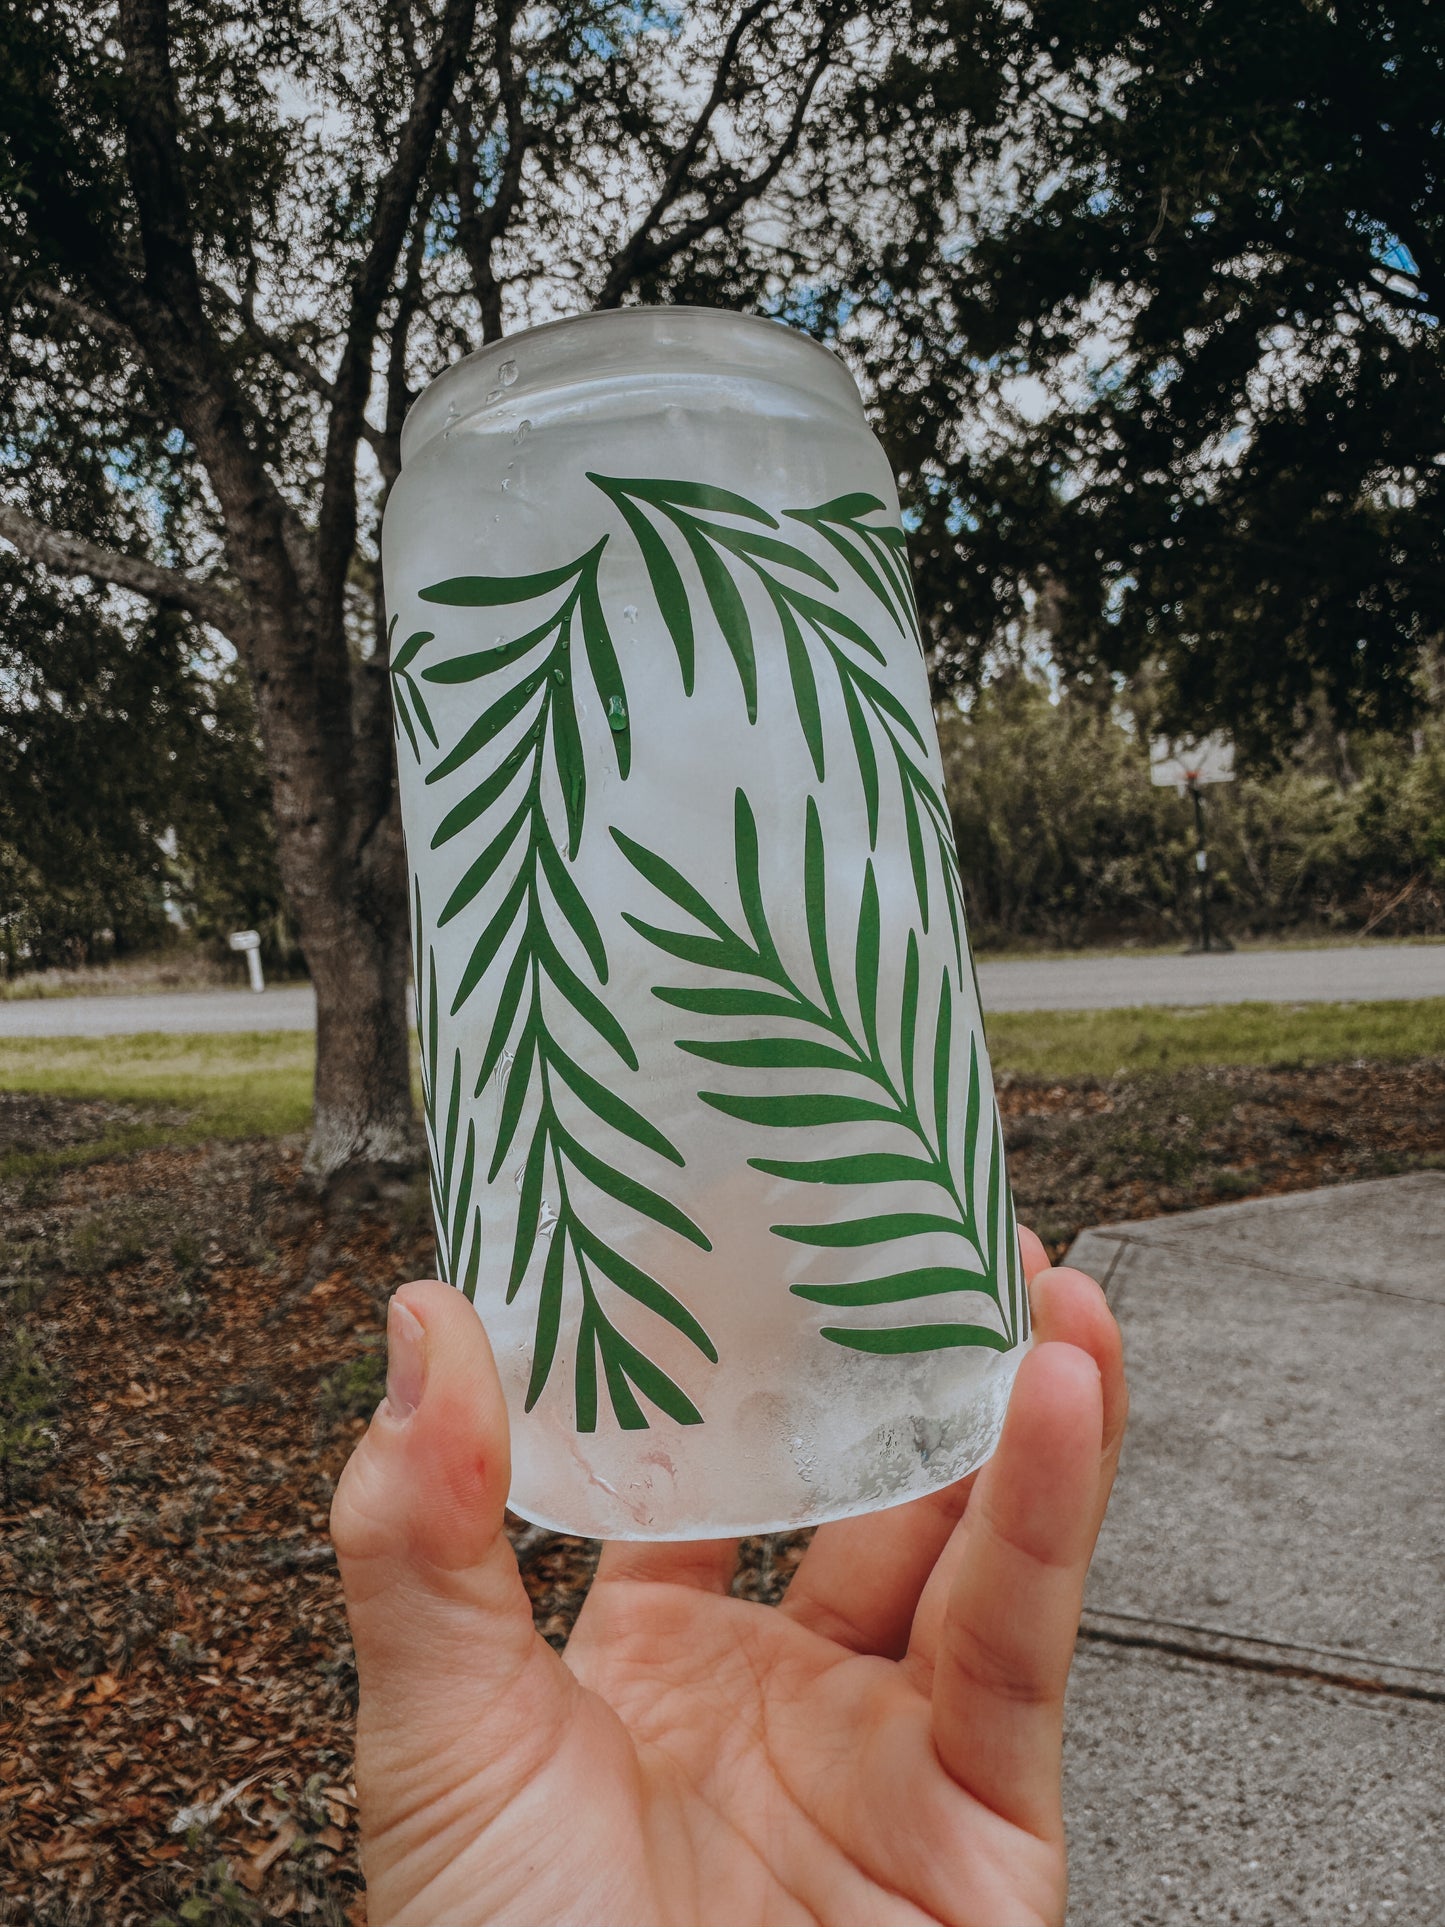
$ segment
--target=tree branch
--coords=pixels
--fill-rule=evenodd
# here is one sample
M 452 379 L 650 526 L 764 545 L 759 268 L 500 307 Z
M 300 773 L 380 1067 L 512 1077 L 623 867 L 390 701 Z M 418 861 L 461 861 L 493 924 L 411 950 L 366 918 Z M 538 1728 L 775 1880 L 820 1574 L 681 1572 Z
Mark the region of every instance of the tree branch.
M 10 504 L 0 500 L 0 535 L 22 554 L 60 575 L 86 577 L 133 592 L 159 607 L 184 611 L 224 634 L 240 648 L 248 630 L 243 606 L 224 590 L 140 558 L 109 550 L 80 536 L 52 529 Z
M 407 351 L 411 326 L 421 303 L 422 271 L 425 257 L 426 219 L 419 209 L 404 263 L 402 284 L 390 338 L 385 391 L 385 422 L 382 430 L 374 433 L 373 443 L 382 473 L 384 488 L 388 493 L 400 471 L 400 438 L 406 412 L 412 398 L 406 377 Z
M 217 289 L 236 316 L 243 336 L 258 350 L 272 359 L 283 371 L 292 375 L 308 390 L 328 400 L 334 396 L 333 384 L 320 367 L 293 343 L 271 333 L 256 319 L 253 306 L 249 298 L 235 299 L 223 290 Z
M 1403 313 L 1429 315 L 1435 311 L 1426 293 L 1390 286 L 1384 276 L 1413 281 L 1420 291 L 1420 278 L 1392 268 L 1369 254 L 1351 255 L 1315 245 L 1288 227 L 1257 220 L 1234 230 L 1243 242 L 1272 249 L 1307 265 L 1322 268 L 1334 275 L 1341 284 L 1365 290 Z
M 725 47 L 711 93 L 682 148 L 678 152 L 655 201 L 628 242 L 615 256 L 596 303 L 598 308 L 617 307 L 628 288 L 639 277 L 666 265 L 688 246 L 712 230 L 725 226 L 740 210 L 765 192 L 798 147 L 811 99 L 831 59 L 834 34 L 846 7 L 837 5 L 826 8 L 821 34 L 787 126 L 773 155 L 763 167 L 714 200 L 707 180 L 691 181 L 687 175 L 710 120 L 725 93 L 726 69 L 735 57 L 741 31 L 763 10 L 757 3 L 741 16 Z M 688 191 L 701 192 L 707 204 L 702 212 L 658 239 L 649 239 L 651 231 L 668 207 Z
M 480 208 L 474 203 L 477 178 L 471 146 L 472 130 L 468 124 L 460 132 L 458 158 L 459 241 L 467 259 L 482 318 L 484 343 L 502 338 L 501 285 L 494 270 L 493 253 L 495 242 L 505 231 L 520 197 L 524 163 L 532 138 L 523 113 L 524 88 L 516 67 L 513 38 L 519 0 L 496 0 L 495 55 L 499 99 L 506 132 L 506 153 L 492 202 Z
M 113 342 L 127 349 L 133 356 L 140 353 L 134 336 L 124 323 L 64 290 L 44 282 L 29 280 L 24 283 L 21 291 L 32 299 L 88 329 L 99 338 Z
M 685 190 L 690 170 L 731 82 L 733 68 L 744 38 L 756 20 L 766 11 L 772 0 L 754 0 L 741 12 L 727 36 L 715 70 L 712 87 L 670 163 L 656 196 L 633 232 L 614 256 L 597 306 L 616 306 L 624 290 L 638 272 L 636 263 L 647 246 L 649 235 Z
M 179 162 L 179 111 L 170 57 L 168 0 L 121 0 L 120 20 L 126 56 L 125 130 L 128 162 L 140 216 L 147 288 L 197 341 L 211 340 L 204 309 L 183 175 Z
M 423 71 L 405 121 L 395 140 L 395 157 L 378 190 L 367 251 L 355 273 L 344 349 L 333 385 L 334 399 L 325 452 L 316 542 L 316 573 L 321 622 L 327 627 L 340 625 L 348 565 L 356 538 L 357 502 L 356 447 L 362 432 L 371 382 L 376 327 L 414 211 L 415 201 L 474 29 L 478 0 L 449 0 L 431 57 Z
M 212 283 L 210 291 L 235 314 L 243 337 L 260 352 L 270 357 L 283 371 L 292 375 L 309 391 L 329 402 L 335 399 L 334 383 L 313 360 L 292 342 L 267 330 L 255 317 L 254 308 L 249 296 L 237 297 L 216 283 Z M 381 455 L 385 434 L 363 418 L 360 435 Z
M 179 141 L 179 110 L 170 54 L 169 0 L 121 0 L 120 25 L 126 60 L 124 103 L 127 160 L 139 216 L 144 262 L 144 285 L 116 272 L 110 256 L 100 259 L 111 304 L 134 332 L 157 381 L 195 447 L 226 514 L 228 550 L 236 573 L 250 592 L 273 610 L 294 609 L 301 603 L 304 565 L 298 520 L 277 489 L 255 449 L 222 352 L 206 315 L 190 220 Z
M 177 425 L 194 444 L 226 514 L 228 554 L 250 602 L 294 609 L 301 595 L 295 563 L 299 522 L 274 487 L 253 447 L 225 362 L 203 310 L 178 147 L 176 89 L 170 63 L 168 0 L 121 0 L 119 27 L 125 54 L 126 86 L 120 93 L 127 161 L 139 219 L 140 248 L 135 259 L 113 222 L 104 222 L 65 157 L 72 152 L 73 134 L 56 107 L 53 84 L 37 89 L 33 120 L 18 144 L 32 206 L 28 221 L 45 240 L 45 250 L 83 288 L 91 290 L 113 326 L 132 337 Z

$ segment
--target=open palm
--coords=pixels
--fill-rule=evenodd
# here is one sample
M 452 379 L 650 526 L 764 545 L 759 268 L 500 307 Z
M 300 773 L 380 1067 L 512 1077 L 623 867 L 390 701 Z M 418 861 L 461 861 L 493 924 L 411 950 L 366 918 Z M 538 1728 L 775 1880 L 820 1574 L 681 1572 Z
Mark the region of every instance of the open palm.
M 750 1927 L 753 1922 L 875 1927 L 904 1922 L 999 1927 L 1063 1920 L 1065 1863 L 1060 1787 L 1063 1696 L 1087 1565 L 1112 1482 L 1126 1406 L 1118 1334 L 1097 1287 L 1079 1273 L 1043 1270 L 1043 1250 L 1025 1233 L 1037 1340 L 1020 1371 L 1000 1448 L 983 1472 L 922 1501 L 818 1529 L 780 1608 L 732 1599 L 736 1542 L 608 1545 L 565 1657 L 540 1640 L 502 1522 L 509 1472 L 505 1408 L 480 1323 L 459 1293 L 435 1282 L 405 1286 L 392 1305 L 389 1393 L 338 1486 L 332 1518 L 361 1677 L 357 1769 L 371 1926 Z

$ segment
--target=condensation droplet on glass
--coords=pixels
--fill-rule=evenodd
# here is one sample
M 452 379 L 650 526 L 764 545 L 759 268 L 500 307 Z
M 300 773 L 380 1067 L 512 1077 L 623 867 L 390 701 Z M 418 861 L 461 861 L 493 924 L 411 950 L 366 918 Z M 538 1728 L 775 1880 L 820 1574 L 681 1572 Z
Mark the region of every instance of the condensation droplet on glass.
M 607 706 L 607 720 L 613 733 L 621 733 L 629 728 L 629 719 L 625 701 L 622 696 L 615 694 L 609 698 Z
M 499 381 L 504 387 L 512 385 L 516 381 L 518 374 L 517 362 L 509 359 L 502 363 L 498 372 Z
M 506 1074 L 514 1060 L 514 1053 L 507 1049 L 503 1049 L 493 1075 L 493 1082 L 499 1089 Z
M 510 477 L 504 476 L 501 482 L 501 487 L 504 492 L 510 489 Z
M 559 665 L 553 669 L 553 680 L 559 685 L 565 684 L 566 679 L 566 670 Z
M 638 618 L 638 611 L 635 605 L 629 604 L 624 607 L 622 612 L 625 620 L 631 623 L 635 623 Z
M 519 1193 L 523 1185 L 525 1170 L 525 1163 L 518 1165 L 514 1171 L 514 1184 Z
M 531 432 L 532 424 L 529 419 L 523 419 L 518 425 L 512 437 L 514 443 L 519 444 L 523 442 Z
M 490 405 L 501 399 L 503 391 L 500 387 L 495 387 L 488 391 L 485 397 L 485 404 Z
M 558 1215 L 549 1200 L 544 1197 L 541 1202 L 538 1218 L 537 1237 L 550 1238 L 558 1222 Z

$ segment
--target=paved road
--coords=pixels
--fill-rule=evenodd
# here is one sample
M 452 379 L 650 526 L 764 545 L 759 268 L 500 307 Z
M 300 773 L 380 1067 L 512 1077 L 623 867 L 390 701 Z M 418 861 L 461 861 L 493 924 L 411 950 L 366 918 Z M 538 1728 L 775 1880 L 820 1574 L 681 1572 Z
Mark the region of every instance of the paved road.
M 255 994 L 249 991 L 211 991 L 20 1000 L 0 1003 L 0 1039 L 49 1036 L 96 1037 L 154 1032 L 172 1034 L 314 1029 L 316 1000 L 310 985 L 290 986 Z
M 1154 1005 L 1192 1006 L 1246 1002 L 1386 1001 L 1445 995 L 1445 944 L 1241 952 L 1192 956 L 1060 959 L 980 964 L 980 985 L 986 1011 L 1112 1008 Z
M 1091 1574 L 1066 1726 L 1066 1810 L 1071 1840 L 1070 1927 L 1201 1927 L 1445 1921 L 1445 1860 L 1426 1844 L 1436 1838 L 1445 1765 L 1445 1492 L 1439 1476 L 1442 1400 L 1438 1363 L 1445 1324 L 1445 1173 L 1422 1173 L 1086 1231 L 1068 1258 L 1101 1279 L 1124 1331 L 1133 1399 L 1118 1485 Z
M 1112 1008 L 1157 1005 L 1193 1006 L 1242 1002 L 1376 1001 L 1445 996 L 1445 944 L 1248 952 L 1197 957 L 1074 958 L 980 964 L 979 975 L 986 1011 Z M 257 995 L 248 991 L 67 998 L 0 1002 L 0 1039 L 45 1036 L 104 1036 L 145 1032 L 184 1033 L 311 1029 L 314 1025 L 314 995 L 308 986 L 287 986 Z

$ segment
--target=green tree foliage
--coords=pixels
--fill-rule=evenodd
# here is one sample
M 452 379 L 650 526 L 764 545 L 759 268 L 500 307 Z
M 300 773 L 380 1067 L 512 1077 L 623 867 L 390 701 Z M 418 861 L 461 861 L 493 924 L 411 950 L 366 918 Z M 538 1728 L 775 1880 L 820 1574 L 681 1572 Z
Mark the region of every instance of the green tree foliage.
M 922 537 L 927 603 L 944 635 L 944 679 L 968 683 L 981 650 L 1032 603 L 1072 675 L 1130 672 L 1154 656 L 1170 665 L 1175 717 L 1195 726 L 1222 720 L 1259 746 L 1299 730 L 1319 689 L 1340 721 L 1395 727 L 1418 703 L 1417 661 L 1445 620 L 1445 14 L 1426 0 L 1230 0 L 1146 7 L 1133 0 L 1041 0 L 1018 6 L 982 3 L 960 12 L 959 60 L 998 76 L 998 109 L 976 137 L 977 188 L 944 295 L 964 358 L 953 371 L 935 361 L 913 429 L 920 478 L 933 481 Z
M 6 969 L 76 962 L 157 942 L 167 936 L 167 896 L 202 937 L 253 922 L 275 936 L 280 904 L 266 782 L 248 689 L 231 664 L 200 648 L 191 627 L 164 610 L 97 608 L 68 585 L 37 585 L 12 555 L 0 557 L 0 961 Z
M 951 705 L 940 714 L 941 740 L 974 944 L 989 947 L 1024 941 L 1069 945 L 1128 936 L 1156 940 L 1193 934 L 1195 912 L 1193 811 L 1173 790 L 1151 787 L 1145 743 L 1130 718 L 1085 692 L 1054 699 L 1035 677 L 1011 672 L 988 686 L 966 712 Z M 1375 918 L 1382 935 L 1445 932 L 1445 718 L 1436 716 L 1410 738 L 1364 734 L 1346 743 L 1348 780 L 1341 780 L 1337 737 L 1317 728 L 1280 767 L 1267 764 L 1207 791 L 1212 899 L 1225 926 L 1237 934 L 1362 929 Z
M 900 0 L 759 0 L 668 9 L 628 0 L 551 0 L 537 7 L 472 0 L 276 0 L 220 9 L 188 0 L 50 0 L 10 13 L 0 45 L 0 230 L 4 231 L 0 535 L 47 573 L 113 584 L 227 636 L 249 676 L 271 777 L 279 866 L 319 1001 L 314 1168 L 403 1155 L 414 1141 L 404 1030 L 405 892 L 375 568 L 378 515 L 398 468 L 402 417 L 423 383 L 465 350 L 533 321 L 631 301 L 691 301 L 784 315 L 829 336 L 844 330 L 874 384 L 904 338 L 933 313 L 924 287 L 949 233 L 971 115 L 988 108 L 992 78 L 957 59 L 956 6 Z
M 1424 0 L 1330 8 L 1313 0 L 1231 0 L 1151 10 L 1119 0 L 747 0 L 670 9 L 634 1 L 266 0 L 239 9 L 183 0 L 44 0 L 9 12 L 0 45 L 1 535 L 27 559 L 28 582 L 89 581 L 84 620 L 120 649 L 132 617 L 98 601 L 104 583 L 229 639 L 249 681 L 270 776 L 280 871 L 320 1000 L 315 1164 L 396 1154 L 412 1141 L 403 1017 L 405 896 L 376 575 L 376 532 L 409 403 L 432 374 L 470 348 L 540 319 L 641 300 L 710 303 L 782 316 L 837 344 L 858 373 L 918 521 L 914 544 L 939 687 L 971 687 L 1012 626 L 1043 619 L 1076 681 L 1166 658 L 1179 712 L 1277 738 L 1322 686 L 1337 712 L 1393 726 L 1412 703 L 1414 662 L 1442 607 L 1440 23 Z

